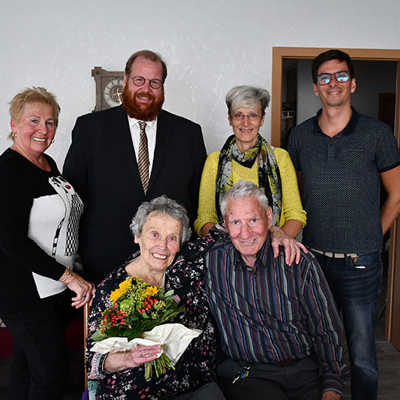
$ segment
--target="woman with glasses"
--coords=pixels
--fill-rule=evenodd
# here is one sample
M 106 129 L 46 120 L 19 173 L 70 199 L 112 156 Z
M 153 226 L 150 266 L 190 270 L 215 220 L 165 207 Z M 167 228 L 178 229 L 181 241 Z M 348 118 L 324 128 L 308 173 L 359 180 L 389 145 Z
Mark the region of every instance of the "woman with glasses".
M 220 202 L 223 195 L 241 179 L 253 182 L 264 190 L 273 211 L 274 224 L 280 227 L 290 237 L 295 238 L 306 223 L 306 214 L 302 207 L 297 182 L 296 174 L 289 154 L 281 148 L 274 148 L 260 135 L 259 131 L 264 122 L 265 110 L 269 103 L 270 97 L 267 90 L 249 86 L 236 86 L 229 91 L 226 97 L 226 102 L 228 109 L 228 120 L 233 130 L 233 134 L 227 140 L 221 150 L 210 154 L 206 160 L 202 174 L 199 198 L 198 216 L 195 222 L 195 229 L 198 234 L 204 236 L 214 225 L 223 223 L 220 207 Z

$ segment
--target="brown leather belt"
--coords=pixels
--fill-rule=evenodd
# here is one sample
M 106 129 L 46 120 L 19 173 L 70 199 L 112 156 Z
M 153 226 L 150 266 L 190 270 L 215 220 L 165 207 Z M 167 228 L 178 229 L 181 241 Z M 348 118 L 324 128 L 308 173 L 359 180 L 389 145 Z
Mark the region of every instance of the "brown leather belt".
M 293 359 L 289 359 L 287 360 L 283 360 L 274 362 L 276 363 L 276 365 L 283 367 L 291 365 L 297 362 L 298 360 Z

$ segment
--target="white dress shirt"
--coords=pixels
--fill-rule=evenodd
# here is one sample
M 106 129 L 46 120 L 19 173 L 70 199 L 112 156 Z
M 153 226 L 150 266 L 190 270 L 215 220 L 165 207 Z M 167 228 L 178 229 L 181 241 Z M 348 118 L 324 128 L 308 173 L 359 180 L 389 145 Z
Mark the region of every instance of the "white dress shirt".
M 146 130 L 145 128 L 147 139 L 148 144 L 149 160 L 149 177 L 151 176 L 151 172 L 154 158 L 154 154 L 156 142 L 157 119 L 150 121 L 146 121 Z M 128 116 L 129 125 L 133 144 L 137 161 L 138 159 L 139 149 L 140 135 L 140 131 L 139 120 L 132 118 Z

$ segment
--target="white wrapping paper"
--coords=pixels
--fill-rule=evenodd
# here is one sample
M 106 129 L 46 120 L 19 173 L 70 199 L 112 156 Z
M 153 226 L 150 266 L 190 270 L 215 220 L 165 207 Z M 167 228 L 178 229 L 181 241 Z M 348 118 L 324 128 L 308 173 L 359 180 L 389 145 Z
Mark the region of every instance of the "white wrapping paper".
M 141 345 L 148 346 L 158 344 L 162 345 L 162 350 L 159 355 L 161 355 L 163 351 L 175 365 L 176 364 L 192 340 L 200 335 L 203 331 L 196 329 L 190 329 L 181 324 L 175 324 L 171 323 L 161 325 L 154 328 L 150 331 L 144 333 L 142 338 L 137 338 L 130 341 L 126 338 L 120 337 L 107 338 L 94 344 L 90 350 L 98 353 L 105 354 L 109 352 L 127 351 L 139 344 Z

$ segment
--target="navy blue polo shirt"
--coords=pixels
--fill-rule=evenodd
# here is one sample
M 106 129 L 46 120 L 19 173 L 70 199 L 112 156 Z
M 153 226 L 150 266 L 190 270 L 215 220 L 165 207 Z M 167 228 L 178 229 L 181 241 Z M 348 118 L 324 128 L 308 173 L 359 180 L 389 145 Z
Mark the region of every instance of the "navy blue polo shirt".
M 319 110 L 317 115 L 294 128 L 289 138 L 288 150 L 296 169 L 302 172 L 302 194 L 303 206 L 307 213 L 307 224 L 303 233 L 303 241 L 307 246 L 324 251 L 364 254 L 380 250 L 382 243 L 382 233 L 380 215 L 380 173 L 392 169 L 400 164 L 400 154 L 396 140 L 390 128 L 385 124 L 373 118 L 359 114 L 353 109 L 352 118 L 344 129 L 332 138 L 322 132 L 318 123 Z

